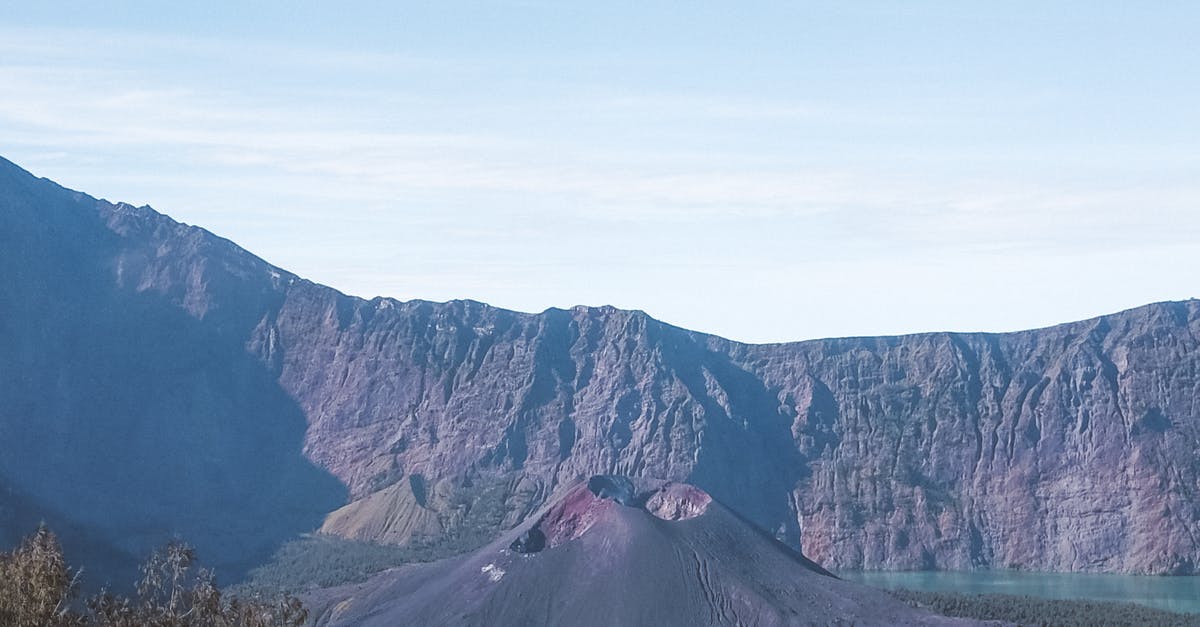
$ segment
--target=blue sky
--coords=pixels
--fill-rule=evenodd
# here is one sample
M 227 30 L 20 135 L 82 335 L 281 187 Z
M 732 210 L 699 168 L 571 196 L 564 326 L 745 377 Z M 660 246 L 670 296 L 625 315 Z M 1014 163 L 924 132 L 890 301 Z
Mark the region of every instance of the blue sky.
M 672 323 L 751 342 L 937 330 L 1010 330 L 1087 317 L 1149 302 L 1197 296 L 1195 269 L 1200 263 L 1200 45 L 1200 4 L 1157 2 L 1151 10 L 1118 2 L 470 3 L 210 3 L 109 2 L 33 3 L 5 7 L 0 22 L 0 154 L 43 176 L 97 196 L 143 204 L 230 238 L 276 264 L 349 293 L 438 300 L 470 298 L 525 311 L 589 303 L 641 309 Z

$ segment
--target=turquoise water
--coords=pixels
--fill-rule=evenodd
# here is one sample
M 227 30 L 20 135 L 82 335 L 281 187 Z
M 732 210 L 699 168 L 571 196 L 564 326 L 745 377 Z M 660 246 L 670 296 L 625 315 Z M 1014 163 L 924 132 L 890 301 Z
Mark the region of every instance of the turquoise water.
M 841 578 L 881 588 L 904 588 L 927 591 L 957 592 L 975 594 L 994 593 L 1022 595 L 1061 599 L 1089 599 L 1138 603 L 1175 612 L 1200 613 L 1200 576 L 1178 577 L 1165 577 L 1064 573 L 1038 573 L 1011 571 L 950 572 L 944 571 L 894 572 L 856 572 L 837 572 Z

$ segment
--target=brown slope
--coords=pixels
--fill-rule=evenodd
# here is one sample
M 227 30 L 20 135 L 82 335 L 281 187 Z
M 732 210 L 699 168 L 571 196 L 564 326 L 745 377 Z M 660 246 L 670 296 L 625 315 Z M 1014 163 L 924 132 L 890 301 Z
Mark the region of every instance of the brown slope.
M 780 538 L 833 568 L 1007 567 L 1138 572 L 1194 572 L 1200 562 L 1200 421 L 1194 400 L 1200 391 L 1200 308 L 1195 301 L 1160 304 L 1054 328 L 1011 334 L 931 334 L 750 346 L 672 327 L 642 314 L 602 307 L 522 314 L 467 301 L 439 303 L 355 299 L 280 271 L 220 238 L 143 208 L 111 204 L 65 190 L 0 161 L 0 394 L 0 477 L 138 548 L 171 531 L 208 539 L 209 546 L 248 541 L 229 557 L 264 550 L 262 519 L 278 526 L 269 539 L 311 525 L 346 500 L 311 461 L 347 487 L 350 501 L 326 530 L 402 543 L 412 534 L 474 526 L 490 533 L 516 525 L 561 487 L 600 472 L 690 480 Z M 229 520 L 200 512 L 237 511 Z
M 604 625 L 752 625 L 849 624 L 866 625 L 959 624 L 955 621 L 916 610 L 880 591 L 836 579 L 795 552 L 758 531 L 698 489 L 688 485 L 642 481 L 638 489 L 623 477 L 597 477 L 570 490 L 535 520 L 470 555 L 433 564 L 407 567 L 381 574 L 365 584 L 313 593 L 309 599 L 318 625 Z

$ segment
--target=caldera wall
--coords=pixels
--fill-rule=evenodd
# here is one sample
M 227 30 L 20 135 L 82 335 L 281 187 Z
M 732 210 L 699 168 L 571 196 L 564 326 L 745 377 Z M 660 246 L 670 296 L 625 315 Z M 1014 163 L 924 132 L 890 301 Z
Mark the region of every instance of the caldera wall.
M 0 413 L 7 484 L 118 536 L 127 519 L 145 522 L 144 539 L 182 528 L 219 543 L 255 536 L 258 516 L 285 521 L 258 550 L 342 504 L 334 531 L 393 542 L 476 524 L 491 533 L 526 519 L 555 492 L 597 473 L 691 481 L 753 522 L 829 568 L 993 568 L 1192 573 L 1200 561 L 1200 420 L 1195 400 L 1200 392 L 1200 315 L 1196 301 L 1161 304 L 1059 327 L 1011 334 L 932 334 L 753 346 L 672 327 L 640 313 L 601 307 L 519 314 L 468 301 L 437 303 L 353 298 L 289 274 L 202 230 L 181 225 L 151 210 L 95 201 L 5 165 L 0 180 L 0 340 L 6 360 L 0 381 L 9 401 Z M 237 505 L 233 527 L 219 520 L 213 503 Z M 56 435 L 66 433 L 77 451 L 64 455 Z M 85 494 L 79 477 L 105 477 Z

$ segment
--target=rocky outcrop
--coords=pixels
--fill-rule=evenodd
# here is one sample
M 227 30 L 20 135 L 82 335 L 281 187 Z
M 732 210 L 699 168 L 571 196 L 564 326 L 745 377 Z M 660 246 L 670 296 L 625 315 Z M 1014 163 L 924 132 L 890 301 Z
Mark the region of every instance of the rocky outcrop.
M 0 428 L 0 478 L 133 550 L 164 534 L 179 533 L 216 547 L 234 543 L 230 558 L 265 551 L 283 536 L 324 523 L 326 532 L 399 543 L 472 524 L 495 531 L 516 526 L 559 490 L 595 474 L 650 476 L 691 483 L 828 568 L 1016 568 L 1189 574 L 1200 564 L 1200 421 L 1195 401 L 1200 380 L 1200 302 L 1166 303 L 1047 329 L 1009 334 L 928 334 L 750 346 L 673 327 L 635 311 L 581 307 L 525 315 L 469 301 L 438 303 L 353 298 L 275 268 L 224 240 L 151 211 L 94 200 L 0 163 Z

